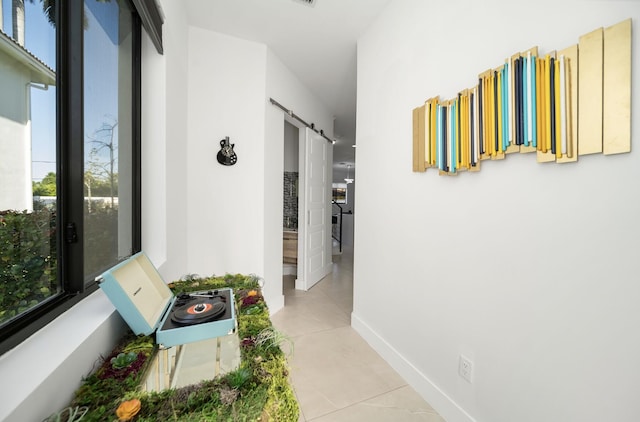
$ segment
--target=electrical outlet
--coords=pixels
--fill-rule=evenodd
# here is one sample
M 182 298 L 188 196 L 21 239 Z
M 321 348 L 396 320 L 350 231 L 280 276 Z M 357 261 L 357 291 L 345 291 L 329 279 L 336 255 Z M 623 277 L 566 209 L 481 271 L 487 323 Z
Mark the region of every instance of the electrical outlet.
M 473 375 L 473 362 L 468 358 L 460 354 L 459 359 L 459 375 L 464 379 L 470 383 L 472 383 Z

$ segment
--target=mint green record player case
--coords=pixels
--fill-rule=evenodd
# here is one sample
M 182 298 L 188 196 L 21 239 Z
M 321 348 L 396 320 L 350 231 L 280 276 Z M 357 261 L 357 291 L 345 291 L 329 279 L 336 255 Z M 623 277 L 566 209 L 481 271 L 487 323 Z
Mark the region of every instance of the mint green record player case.
M 176 298 L 147 256 L 141 252 L 136 254 L 105 272 L 97 279 L 100 287 L 111 301 L 122 317 L 136 335 L 151 335 L 155 333 L 156 343 L 165 348 L 231 334 L 236 329 L 236 320 L 233 291 L 229 288 L 218 289 L 214 292 L 227 298 L 225 314 L 215 321 L 196 323 L 192 325 L 178 326 L 167 321 L 172 312 Z

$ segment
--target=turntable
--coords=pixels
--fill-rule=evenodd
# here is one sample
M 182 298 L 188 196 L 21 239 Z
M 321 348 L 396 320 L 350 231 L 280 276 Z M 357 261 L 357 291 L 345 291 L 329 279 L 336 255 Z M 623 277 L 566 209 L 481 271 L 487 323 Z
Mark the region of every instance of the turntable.
M 146 255 L 140 252 L 102 274 L 97 280 L 101 288 L 136 335 L 150 335 L 155 333 L 156 341 L 161 347 L 168 348 L 174 346 L 227 335 L 235 331 L 236 321 L 233 291 L 229 288 L 187 293 L 176 296 L 170 290 Z

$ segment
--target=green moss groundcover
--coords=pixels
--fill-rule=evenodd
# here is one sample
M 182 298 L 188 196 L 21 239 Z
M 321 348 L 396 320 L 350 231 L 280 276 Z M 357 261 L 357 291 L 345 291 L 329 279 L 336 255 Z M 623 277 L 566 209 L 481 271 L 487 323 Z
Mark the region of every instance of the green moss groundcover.
M 47 421 L 106 421 L 129 420 L 138 422 L 155 421 L 263 421 L 294 422 L 298 420 L 299 408 L 292 389 L 288 381 L 288 370 L 285 355 L 279 346 L 285 338 L 274 329 L 269 318 L 268 309 L 260 290 L 258 277 L 237 274 L 219 277 L 199 278 L 189 277 L 169 285 L 174 294 L 227 287 L 232 287 L 235 296 L 242 362 L 237 370 L 211 380 L 177 389 L 172 389 L 159 392 L 143 392 L 140 388 L 147 365 L 158 350 L 152 337 L 137 337 L 132 334 L 127 335 L 110 355 L 101 360 L 99 368 L 84 380 L 70 406 L 61 412 L 50 417 Z M 140 400 L 140 408 L 135 415 L 117 415 L 117 411 L 123 402 Z

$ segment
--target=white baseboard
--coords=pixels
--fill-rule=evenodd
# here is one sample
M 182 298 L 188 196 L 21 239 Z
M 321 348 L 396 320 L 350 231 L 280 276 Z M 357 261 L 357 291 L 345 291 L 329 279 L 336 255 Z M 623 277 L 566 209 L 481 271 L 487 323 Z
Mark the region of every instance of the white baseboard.
M 380 336 L 368 325 L 355 314 L 351 313 L 351 325 L 354 330 L 359 333 L 376 352 L 381 355 L 390 366 L 413 388 L 448 422 L 478 422 L 463 409 L 451 398 L 445 393 L 424 374 L 419 371 L 416 367 L 399 353 L 396 349 Z
M 270 299 L 267 305 L 268 305 L 269 314 L 272 315 L 276 313 L 280 310 L 284 308 L 285 301 L 285 297 L 284 295 L 280 295 L 278 296 Z
M 297 266 L 292 264 L 283 264 L 283 275 L 297 275 Z

